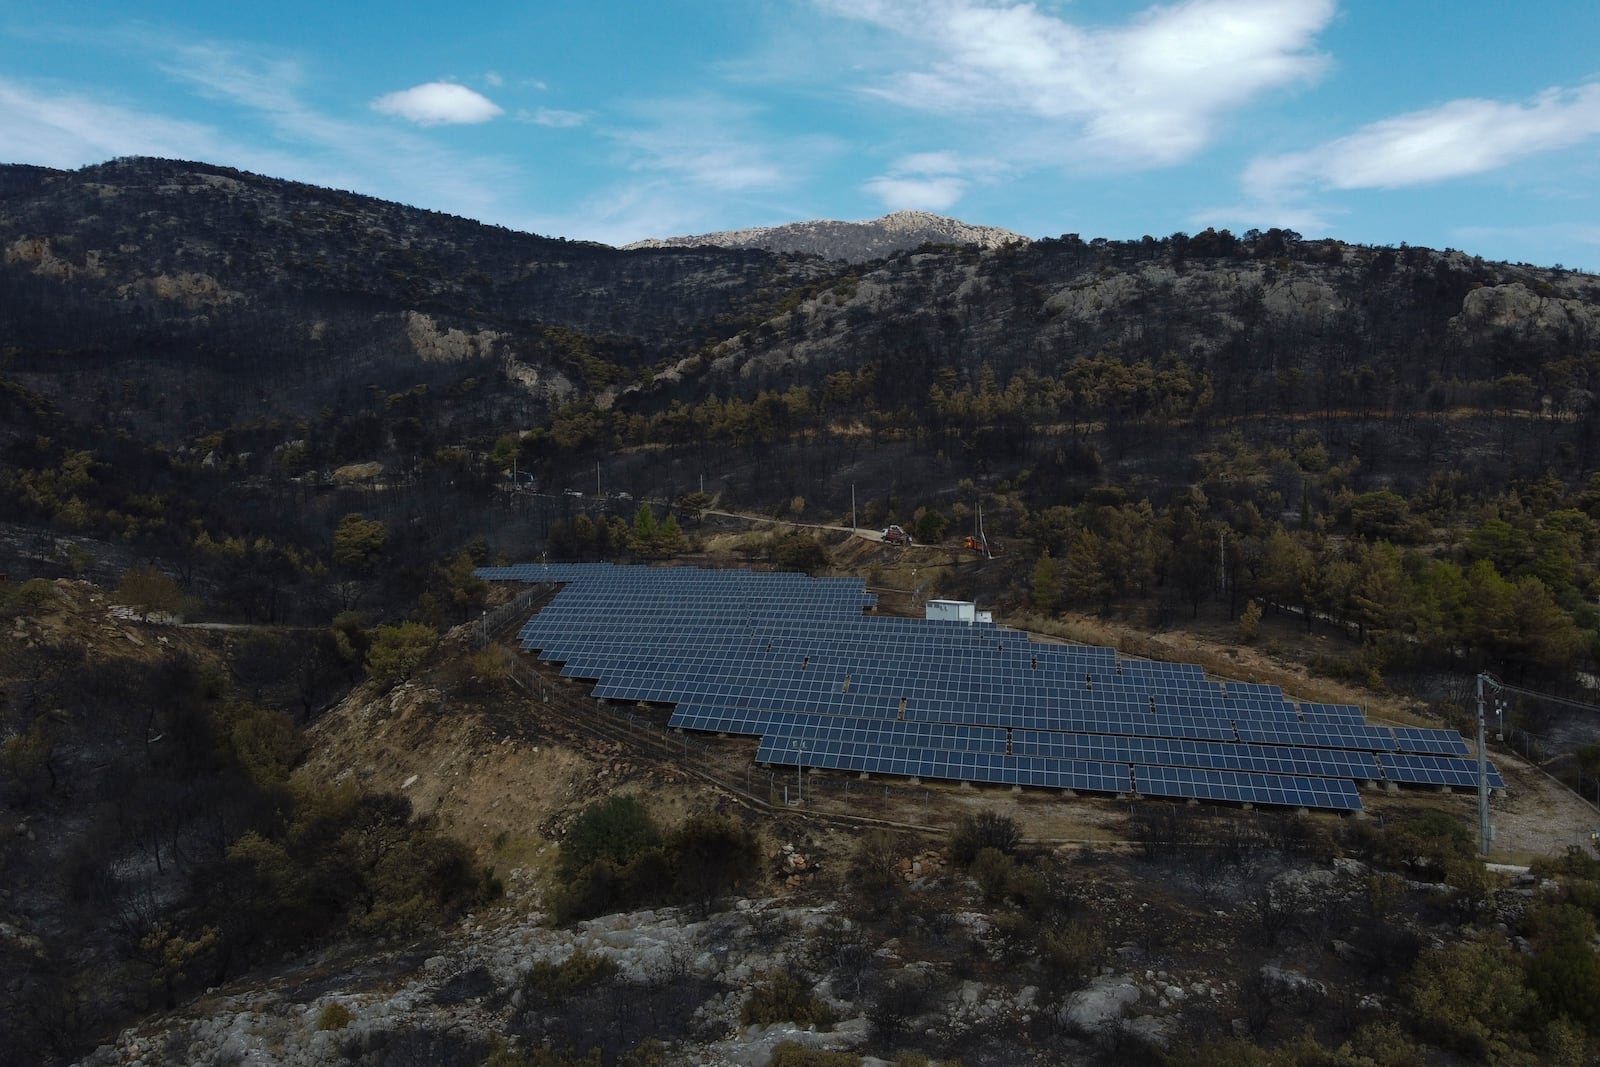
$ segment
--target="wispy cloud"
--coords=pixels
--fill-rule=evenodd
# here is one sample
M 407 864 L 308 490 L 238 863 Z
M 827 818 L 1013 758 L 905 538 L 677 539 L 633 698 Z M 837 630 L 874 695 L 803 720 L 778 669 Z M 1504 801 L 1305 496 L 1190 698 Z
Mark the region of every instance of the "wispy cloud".
M 49 94 L 0 78 L 0 159 L 61 168 L 73 168 L 117 156 L 139 154 L 175 157 L 203 157 L 217 154 L 224 147 L 224 138 L 204 124 L 147 114 L 80 93 Z
M 306 77 L 300 63 L 284 56 L 212 43 L 168 43 L 147 37 L 144 46 L 162 56 L 155 65 L 164 73 L 193 87 L 212 99 L 242 106 L 269 122 L 283 140 L 327 146 L 348 145 L 361 134 L 356 124 L 335 119 L 307 105 L 300 96 Z
M 1492 171 L 1532 155 L 1575 145 L 1600 135 L 1600 85 L 1599 81 L 1570 90 L 1552 89 L 1525 104 L 1476 99 L 1454 100 L 1439 107 L 1388 118 L 1307 151 L 1258 159 L 1248 166 L 1242 178 L 1247 192 L 1264 203 L 1291 200 L 1316 190 L 1344 190 L 1420 186 Z
M 1122 26 L 1088 26 L 1071 23 L 1032 4 L 978 0 L 816 0 L 825 9 L 841 17 L 868 22 L 914 44 L 931 57 L 920 69 L 898 70 L 866 91 L 904 107 L 951 116 L 1025 118 L 1048 125 L 1069 158 L 1118 167 L 1163 167 L 1191 157 L 1210 142 L 1221 119 L 1269 91 L 1315 80 L 1328 65 L 1313 43 L 1334 15 L 1334 0 L 1189 0 L 1150 8 Z
M 617 180 L 596 187 L 568 212 L 527 220 L 539 232 L 558 232 L 619 245 L 643 238 L 698 233 L 803 217 L 805 209 L 789 202 L 844 150 L 842 141 L 826 135 L 779 134 L 767 126 L 768 115 L 758 106 L 708 92 L 625 104 L 607 111 L 605 121 L 584 114 L 585 124 L 614 146 Z
M 708 223 L 712 217 L 704 197 L 689 194 L 679 185 L 664 180 L 645 180 L 608 186 L 584 198 L 567 212 L 528 219 L 526 227 L 534 232 L 557 233 L 619 246 L 650 237 L 678 236 L 710 231 L 719 227 Z
M 157 69 L 227 109 L 214 127 L 196 127 L 185 145 L 169 151 L 150 138 L 127 138 L 132 143 L 115 154 L 166 154 L 227 164 L 322 185 L 349 188 L 480 218 L 496 218 L 504 213 L 502 191 L 515 175 L 509 164 L 491 157 L 464 155 L 429 140 L 427 135 L 368 118 L 363 111 L 350 118 L 308 102 L 316 78 L 298 59 L 275 50 L 207 41 L 175 40 L 141 32 L 135 39 Z M 130 129 L 165 129 L 170 120 L 129 110 Z M 255 128 L 264 123 L 272 136 L 262 137 Z M 82 162 L 105 158 L 106 153 L 94 153 Z
M 543 107 L 530 111 L 520 111 L 517 116 L 519 121 L 552 128 L 571 128 L 583 125 L 587 120 L 587 116 L 580 112 Z
M 818 155 L 832 152 L 833 146 L 822 139 L 801 137 L 777 140 L 759 127 L 756 108 L 709 94 L 649 102 L 636 108 L 637 124 L 605 132 L 623 150 L 624 164 L 633 171 L 671 177 L 705 191 L 724 193 L 757 193 L 791 187 L 810 173 Z
M 891 210 L 910 209 L 945 211 L 957 203 L 969 188 L 974 178 L 993 169 L 991 164 L 971 161 L 951 152 L 928 152 L 905 156 L 895 161 L 886 174 L 869 179 L 863 187 Z
M 504 110 L 486 97 L 464 86 L 449 82 L 430 82 L 380 96 L 370 104 L 378 112 L 396 116 L 423 126 L 484 123 L 502 114 Z

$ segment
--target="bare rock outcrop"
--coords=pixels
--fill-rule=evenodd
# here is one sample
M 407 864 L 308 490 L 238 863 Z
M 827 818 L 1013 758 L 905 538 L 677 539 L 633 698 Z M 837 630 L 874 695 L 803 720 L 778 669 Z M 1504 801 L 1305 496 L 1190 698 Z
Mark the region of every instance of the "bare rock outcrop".
M 802 253 L 851 262 L 863 262 L 930 243 L 968 245 L 989 249 L 1013 242 L 1024 242 L 1029 239 L 1006 229 L 976 225 L 924 211 L 897 211 L 877 219 L 854 222 L 830 220 L 813 220 L 772 227 L 746 228 L 700 235 L 644 240 L 628 245 L 627 249 L 706 246 L 759 249 L 777 252 Z
M 1461 313 L 1452 323 L 1459 328 L 1474 329 L 1480 328 L 1549 331 L 1581 331 L 1591 335 L 1600 329 L 1600 314 L 1591 302 L 1569 299 L 1556 295 L 1542 295 L 1521 282 L 1479 287 L 1468 292 L 1463 300 Z
M 426 362 L 457 363 L 490 355 L 502 335 L 494 331 L 479 331 L 469 332 L 456 328 L 441 328 L 431 316 L 418 311 L 408 311 L 403 314 L 406 335 L 417 355 Z

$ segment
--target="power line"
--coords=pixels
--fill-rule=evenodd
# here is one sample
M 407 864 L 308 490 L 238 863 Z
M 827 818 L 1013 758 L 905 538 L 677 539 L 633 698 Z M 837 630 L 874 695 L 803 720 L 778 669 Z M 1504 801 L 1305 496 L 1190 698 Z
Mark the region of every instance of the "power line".
M 1540 700 L 1564 705 L 1586 711 L 1600 713 L 1600 705 L 1590 704 L 1570 699 L 1552 695 L 1502 682 L 1499 687 L 1502 691 L 1530 697 Z

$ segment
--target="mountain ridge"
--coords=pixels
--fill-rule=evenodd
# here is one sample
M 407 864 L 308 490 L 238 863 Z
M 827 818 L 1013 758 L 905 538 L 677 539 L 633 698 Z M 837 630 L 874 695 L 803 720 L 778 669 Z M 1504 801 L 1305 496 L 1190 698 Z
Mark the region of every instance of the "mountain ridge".
M 1008 234 L 918 212 L 898 212 L 867 224 L 813 224 L 897 234 L 915 245 L 858 264 L 801 253 L 706 245 L 625 249 L 527 234 L 366 197 L 189 161 L 122 159 L 76 171 L 0 166 L 0 323 L 7 331 L 4 367 L 28 385 L 81 410 L 94 388 L 151 396 L 128 410 L 176 429 L 209 409 L 303 414 L 365 394 L 487 374 L 497 405 L 522 412 L 528 426 L 573 402 L 647 416 L 667 406 L 800 385 L 820 393 L 826 374 L 875 368 L 874 404 L 912 417 L 928 405 L 929 391 L 976 387 L 985 368 L 999 384 L 1020 373 L 1060 375 L 1086 357 L 1171 369 L 1224 386 L 1207 402 L 1230 411 L 1266 395 L 1290 413 L 1337 403 L 1404 407 L 1431 393 L 1524 373 L 1556 409 L 1586 408 L 1600 381 L 1541 366 L 1583 357 L 1600 331 L 1600 278 L 1575 272 L 1490 262 L 1461 252 L 1363 246 L 1276 230 L 1235 235 L 1223 229 L 1137 240 L 1017 239 L 987 247 L 963 237 Z M 171 396 L 208 397 L 162 408 L 154 401 L 164 386 Z
M 626 249 L 711 246 L 727 248 L 757 248 L 775 252 L 817 255 L 827 259 L 861 263 L 930 243 L 937 244 L 975 245 L 986 250 L 1017 242 L 1026 242 L 1031 239 L 1006 229 L 968 223 L 958 219 L 918 210 L 899 210 L 871 220 L 849 221 L 813 219 L 766 227 L 748 227 L 697 235 L 645 239 L 622 246 Z

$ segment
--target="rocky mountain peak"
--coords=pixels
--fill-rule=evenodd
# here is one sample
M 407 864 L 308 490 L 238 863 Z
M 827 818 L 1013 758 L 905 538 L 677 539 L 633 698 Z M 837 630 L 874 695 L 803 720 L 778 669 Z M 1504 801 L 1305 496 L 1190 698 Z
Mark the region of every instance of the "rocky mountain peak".
M 924 211 L 900 210 L 875 219 L 853 222 L 833 220 L 813 220 L 770 227 L 745 228 L 700 235 L 644 240 L 628 245 L 627 249 L 707 246 L 755 249 L 822 256 L 827 259 L 864 262 L 929 243 L 976 245 L 985 249 L 1029 239 L 1003 228 L 976 225 Z

